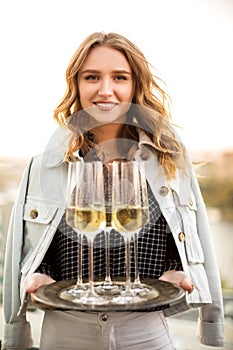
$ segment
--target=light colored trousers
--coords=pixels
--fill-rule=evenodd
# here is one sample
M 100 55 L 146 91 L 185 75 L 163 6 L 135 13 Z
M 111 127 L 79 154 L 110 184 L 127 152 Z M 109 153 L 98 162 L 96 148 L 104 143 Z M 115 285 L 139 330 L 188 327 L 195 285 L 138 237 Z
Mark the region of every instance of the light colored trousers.
M 42 327 L 40 350 L 64 349 L 69 350 L 126 350 L 174 350 L 171 341 L 168 330 L 168 326 L 162 311 L 148 312 L 116 312 L 98 313 L 90 312 L 46 310 Z

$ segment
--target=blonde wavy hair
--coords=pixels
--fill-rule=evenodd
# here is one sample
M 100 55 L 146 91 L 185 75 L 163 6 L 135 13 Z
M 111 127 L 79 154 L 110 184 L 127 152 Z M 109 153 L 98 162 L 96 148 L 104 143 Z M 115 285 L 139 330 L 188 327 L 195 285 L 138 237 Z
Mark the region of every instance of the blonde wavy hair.
M 78 84 L 78 75 L 91 49 L 102 46 L 109 47 L 119 51 L 124 54 L 131 68 L 132 72 L 134 92 L 132 102 L 132 107 L 128 112 L 128 117 L 132 119 L 127 123 L 126 129 L 131 138 L 137 140 L 138 137 L 137 128 L 141 128 L 150 138 L 155 145 L 158 161 L 162 166 L 166 176 L 170 179 L 175 177 L 176 169 L 184 168 L 185 160 L 185 152 L 183 144 L 176 137 L 170 121 L 170 99 L 168 95 L 161 86 L 164 82 L 153 74 L 149 64 L 140 49 L 129 40 L 120 34 L 114 33 L 95 32 L 87 37 L 81 44 L 71 59 L 66 72 L 67 89 L 60 103 L 54 111 L 54 118 L 59 124 L 72 129 L 72 117 L 75 116 L 81 115 L 82 107 L 80 102 Z M 93 141 L 81 128 L 72 133 L 67 154 L 72 158 L 74 152 L 81 148 L 86 153 L 93 145 Z M 136 126 L 133 121 L 137 120 Z

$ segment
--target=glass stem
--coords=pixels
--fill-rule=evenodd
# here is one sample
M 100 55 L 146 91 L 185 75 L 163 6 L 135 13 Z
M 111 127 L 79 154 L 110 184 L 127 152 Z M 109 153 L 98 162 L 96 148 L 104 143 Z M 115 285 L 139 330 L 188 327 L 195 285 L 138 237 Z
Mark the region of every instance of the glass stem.
M 140 283 L 139 271 L 138 266 L 138 233 L 136 233 L 138 232 L 134 233 L 134 260 L 135 272 L 135 276 L 134 285 L 139 285 Z
M 83 284 L 82 275 L 82 234 L 79 233 L 78 236 L 78 272 L 77 281 L 76 285 L 77 287 Z
M 94 272 L 93 255 L 93 241 L 95 241 L 91 238 L 89 238 L 88 243 L 88 247 L 89 265 L 89 287 L 90 295 L 94 295 L 96 294 L 94 290 Z
M 131 287 L 130 270 L 131 272 L 130 265 L 130 237 L 126 237 L 125 240 L 125 258 L 126 276 L 126 292 L 130 292 L 131 291 Z
M 109 241 L 110 237 L 110 233 L 107 229 L 105 232 L 105 241 L 106 257 L 106 274 L 104 284 L 107 285 L 111 285 L 112 283 L 110 275 L 110 243 Z

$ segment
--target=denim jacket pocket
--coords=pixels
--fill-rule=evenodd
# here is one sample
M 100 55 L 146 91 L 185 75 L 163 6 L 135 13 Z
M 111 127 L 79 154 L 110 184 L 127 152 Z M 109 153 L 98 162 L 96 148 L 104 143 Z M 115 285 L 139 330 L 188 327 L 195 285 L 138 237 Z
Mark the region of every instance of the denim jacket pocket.
M 24 273 L 29 269 L 37 253 L 40 248 L 40 241 L 45 237 L 58 210 L 58 206 L 54 203 L 47 202 L 40 198 L 36 197 L 28 196 L 25 204 L 24 211 L 24 242 L 22 252 L 21 268 L 21 272 Z
M 204 256 L 203 251 L 199 237 L 197 223 L 197 207 L 195 198 L 192 192 L 190 199 L 187 203 L 182 205 L 178 204 L 177 209 L 179 213 L 182 225 L 184 235 L 183 236 L 186 255 L 188 263 L 191 264 L 204 263 Z
M 30 222 L 42 224 L 49 224 L 52 220 L 56 213 L 58 208 L 56 204 L 48 202 L 47 201 L 37 197 L 28 197 L 24 208 L 24 220 L 28 222 Z

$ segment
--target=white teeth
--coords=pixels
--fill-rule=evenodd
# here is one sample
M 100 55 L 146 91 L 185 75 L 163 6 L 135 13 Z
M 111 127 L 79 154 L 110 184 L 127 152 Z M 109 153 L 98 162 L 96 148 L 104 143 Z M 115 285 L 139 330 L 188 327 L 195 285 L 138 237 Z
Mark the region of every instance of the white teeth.
M 116 105 L 112 103 L 97 103 L 98 106 L 104 108 L 110 108 Z

